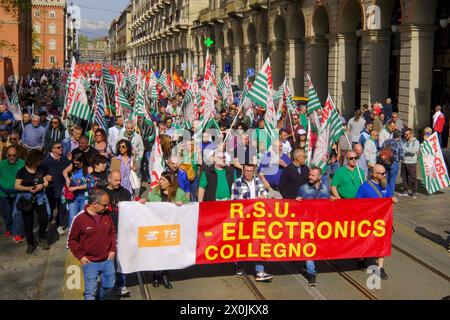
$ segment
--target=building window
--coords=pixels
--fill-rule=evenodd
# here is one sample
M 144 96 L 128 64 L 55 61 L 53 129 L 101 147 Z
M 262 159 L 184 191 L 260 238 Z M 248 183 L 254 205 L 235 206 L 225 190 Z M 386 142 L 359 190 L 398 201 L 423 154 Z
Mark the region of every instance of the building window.
M 40 33 L 41 32 L 41 28 L 40 24 L 35 24 L 33 27 L 33 28 L 36 33 Z
M 51 64 L 56 64 L 56 56 L 50 56 L 49 59 Z
M 56 26 L 54 24 L 50 24 L 49 27 L 49 33 L 51 34 L 55 34 L 56 32 Z
M 55 11 L 50 11 L 49 15 L 51 19 L 52 18 L 55 18 L 56 16 L 56 15 Z
M 41 17 L 40 16 L 40 10 L 34 10 L 34 16 L 37 18 Z
M 35 56 L 34 59 L 36 64 L 39 64 L 40 62 L 40 56 Z
M 49 43 L 49 49 L 52 50 L 56 50 L 56 41 L 54 40 L 50 40 Z

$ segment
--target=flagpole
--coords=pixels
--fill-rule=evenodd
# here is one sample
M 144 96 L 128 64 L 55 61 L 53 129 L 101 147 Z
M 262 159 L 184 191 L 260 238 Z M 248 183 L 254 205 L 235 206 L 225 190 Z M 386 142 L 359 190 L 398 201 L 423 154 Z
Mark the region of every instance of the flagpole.
M 224 140 L 224 142 L 225 144 L 227 140 L 229 135 L 230 135 L 231 131 L 236 120 L 239 114 L 239 113 L 243 107 L 243 100 L 245 99 L 243 99 L 240 101 L 240 105 L 238 110 L 235 116 L 228 132 Z

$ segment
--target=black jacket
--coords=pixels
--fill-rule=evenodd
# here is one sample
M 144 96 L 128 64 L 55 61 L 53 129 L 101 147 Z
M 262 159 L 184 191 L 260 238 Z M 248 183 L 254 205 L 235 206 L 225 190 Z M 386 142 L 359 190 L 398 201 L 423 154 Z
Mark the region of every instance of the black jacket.
M 52 128 L 51 125 L 48 128 L 45 133 L 44 140 L 44 151 L 48 153 L 51 149 L 53 142 L 57 142 L 61 143 L 64 138 L 65 140 L 65 136 L 66 130 L 64 126 L 65 125 L 60 124 L 60 126 L 56 129 Z
M 279 190 L 284 199 L 296 199 L 299 187 L 308 182 L 309 168 L 305 165 L 300 166 L 301 175 L 299 172 L 299 167 L 297 167 L 292 163 L 284 169 L 282 174 L 280 178 Z

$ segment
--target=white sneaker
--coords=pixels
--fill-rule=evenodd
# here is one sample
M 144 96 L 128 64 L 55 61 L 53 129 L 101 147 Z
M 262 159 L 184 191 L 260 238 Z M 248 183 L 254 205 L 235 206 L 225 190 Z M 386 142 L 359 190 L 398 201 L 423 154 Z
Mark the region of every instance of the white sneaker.
M 57 229 L 58 234 L 61 236 L 65 234 L 65 231 L 62 226 L 59 226 Z
M 123 287 L 119 290 L 118 289 L 117 295 L 120 296 L 126 296 L 130 294 L 131 292 L 132 291 L 128 290 L 125 286 Z
M 257 273 L 255 277 L 256 277 L 255 281 L 260 282 L 264 282 L 269 281 L 273 279 L 273 276 L 264 272 L 259 272 L 261 273 Z

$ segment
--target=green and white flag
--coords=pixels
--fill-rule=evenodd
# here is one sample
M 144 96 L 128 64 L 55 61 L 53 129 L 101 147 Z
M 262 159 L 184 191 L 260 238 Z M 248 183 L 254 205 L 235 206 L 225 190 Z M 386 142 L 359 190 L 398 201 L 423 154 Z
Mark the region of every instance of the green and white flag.
M 158 98 L 156 87 L 157 83 L 157 79 L 155 74 L 152 69 L 150 71 L 149 87 L 151 94 L 150 93 L 150 98 L 152 101 L 156 101 Z
M 270 60 L 268 57 L 263 66 L 259 72 L 251 88 L 248 93 L 248 98 L 252 100 L 255 104 L 262 107 L 267 111 L 269 97 L 272 84 Z
M 333 145 L 344 133 L 344 128 L 330 95 L 329 94 L 327 100 L 323 109 L 323 113 L 320 125 L 319 134 L 314 153 L 312 164 L 317 166 L 321 168 L 324 173 L 328 163 L 330 153 Z
M 158 84 L 160 84 L 161 85 L 163 89 L 165 89 L 169 90 L 169 89 L 167 85 L 167 80 L 166 69 L 164 69 L 161 73 L 158 79 Z
M 309 115 L 318 110 L 322 107 L 321 106 L 320 102 L 309 75 L 307 75 L 308 79 L 308 98 L 307 115 Z
M 134 107 L 133 111 L 136 116 L 144 116 L 145 100 L 144 101 L 145 83 L 145 76 L 143 76 L 138 87 L 138 91 L 134 105 Z
M 77 118 L 86 120 L 88 121 L 92 119 L 92 109 L 89 105 L 85 89 L 80 77 L 76 80 L 78 81 L 78 85 L 77 87 L 78 89 L 75 95 L 75 98 L 73 106 L 70 109 L 68 113 L 70 115 Z
M 426 189 L 429 194 L 432 194 L 442 189 L 447 188 L 450 184 L 450 180 L 448 170 L 445 163 L 436 131 L 426 140 L 421 144 L 420 149 L 421 153 L 419 158 L 423 181 Z
M 321 127 L 322 131 L 325 127 L 330 127 L 330 149 L 332 144 L 339 140 L 340 137 L 345 133 L 342 122 L 332 100 L 331 96 L 328 94 L 327 100 L 323 109 L 323 112 L 321 120 Z

